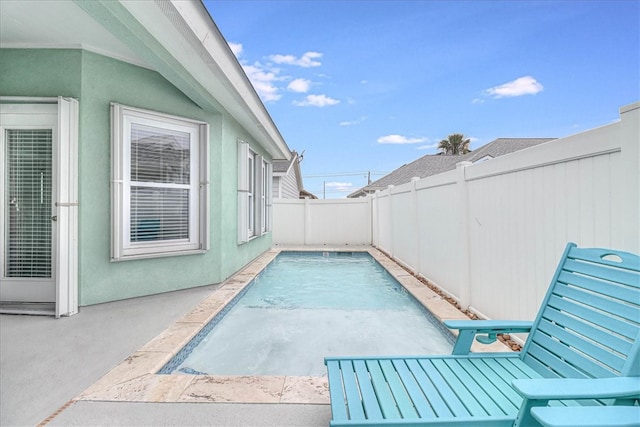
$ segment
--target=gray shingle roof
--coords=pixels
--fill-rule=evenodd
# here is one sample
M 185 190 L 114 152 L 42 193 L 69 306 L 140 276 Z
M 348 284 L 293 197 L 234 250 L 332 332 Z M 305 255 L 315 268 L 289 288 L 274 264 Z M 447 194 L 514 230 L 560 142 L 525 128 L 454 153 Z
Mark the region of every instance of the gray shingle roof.
M 274 160 L 272 161 L 272 165 L 273 173 L 286 173 L 290 166 L 293 160 L 293 156 L 291 160 Z
M 494 158 L 556 139 L 557 138 L 499 138 L 465 155 L 450 155 L 432 154 L 426 155 L 410 163 L 406 164 L 368 185 L 350 194 L 348 197 L 359 197 L 363 192 L 367 193 L 385 189 L 390 185 L 396 186 L 409 182 L 414 177 L 423 178 L 455 169 L 455 165 L 460 162 L 465 161 L 475 162 L 488 156 Z
M 293 151 L 291 151 L 292 155 L 290 160 L 272 160 L 272 172 L 275 174 L 283 174 L 287 172 L 291 166 L 293 162 L 297 160 L 298 156 L 297 157 L 297 153 L 294 149 Z

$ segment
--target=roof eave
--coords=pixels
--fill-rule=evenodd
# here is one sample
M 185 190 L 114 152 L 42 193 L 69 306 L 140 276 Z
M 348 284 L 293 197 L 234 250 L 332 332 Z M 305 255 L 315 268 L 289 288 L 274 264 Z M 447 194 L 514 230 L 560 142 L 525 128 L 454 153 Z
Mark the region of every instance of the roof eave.
M 116 36 L 132 50 L 203 109 L 224 112 L 232 117 L 275 159 L 291 159 L 291 154 L 289 149 L 241 66 L 201 1 L 175 1 L 155 2 L 98 0 L 89 2 L 76 1 L 76 4 Z

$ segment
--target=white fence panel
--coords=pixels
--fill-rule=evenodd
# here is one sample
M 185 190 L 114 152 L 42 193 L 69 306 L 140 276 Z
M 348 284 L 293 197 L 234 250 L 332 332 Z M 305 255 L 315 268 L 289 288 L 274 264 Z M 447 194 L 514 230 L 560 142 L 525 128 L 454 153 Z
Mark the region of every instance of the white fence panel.
M 306 217 L 304 200 L 294 199 L 273 199 L 273 236 L 272 240 L 273 244 L 297 246 L 305 244 L 305 237 Z
M 274 216 L 273 243 L 277 245 L 367 245 L 371 244 L 371 200 L 367 198 L 345 200 L 273 199 Z
M 419 261 L 418 253 L 417 230 L 417 215 L 416 211 L 414 182 L 406 184 L 390 189 L 392 203 L 391 206 L 391 228 L 393 231 L 392 243 L 393 241 L 393 255 L 399 261 L 410 266 L 415 266 Z
M 393 231 L 391 219 L 391 197 L 388 191 L 383 192 L 385 193 L 377 193 L 377 197 L 375 197 L 373 205 L 375 206 L 376 220 L 372 227 L 376 230 L 376 238 L 373 242 L 377 247 L 393 256 Z
M 469 224 L 469 286 L 470 303 L 473 309 L 490 318 L 531 319 L 536 313 L 566 242 L 573 241 L 582 246 L 612 247 L 634 251 L 639 248 L 628 247 L 625 241 L 612 238 L 612 229 L 620 226 L 611 215 L 612 211 L 624 209 L 622 205 L 615 206 L 611 190 L 618 185 L 626 186 L 629 198 L 637 197 L 638 185 L 615 180 L 612 172 L 622 170 L 621 155 L 625 139 L 619 132 L 619 124 L 614 124 L 582 134 L 555 141 L 481 164 L 467 167 L 465 171 L 469 194 L 468 218 Z M 628 223 L 621 226 L 638 237 L 638 227 Z M 633 145 L 633 138 L 625 138 Z
M 459 195 L 455 179 L 455 171 L 422 180 L 417 183 L 417 200 L 419 215 L 417 227 L 419 239 L 419 265 L 415 265 L 415 271 L 440 286 L 443 290 L 452 295 L 459 295 L 461 281 L 460 256 L 462 249 L 460 231 L 461 216 Z M 443 182 L 441 178 L 445 176 L 450 178 Z
M 316 245 L 328 244 L 345 245 L 369 245 L 371 241 L 371 212 L 370 199 L 366 198 L 357 199 L 339 200 L 334 199 L 324 200 L 308 200 L 308 231 L 307 244 Z

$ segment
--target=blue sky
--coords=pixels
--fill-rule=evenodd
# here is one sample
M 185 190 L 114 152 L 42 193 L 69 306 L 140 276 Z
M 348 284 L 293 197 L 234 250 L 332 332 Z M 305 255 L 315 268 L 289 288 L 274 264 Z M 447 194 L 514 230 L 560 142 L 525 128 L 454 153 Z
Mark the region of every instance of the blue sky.
M 500 137 L 562 137 L 611 123 L 619 118 L 619 107 L 640 100 L 640 0 L 579 1 L 355 1 L 294 1 L 204 0 L 205 5 L 241 63 L 291 150 L 305 153 L 302 165 L 305 188 L 322 198 L 339 198 L 365 185 L 369 170 L 373 180 L 426 154 L 435 154 L 437 143 L 451 133 L 462 133 L 471 139 L 472 150 Z

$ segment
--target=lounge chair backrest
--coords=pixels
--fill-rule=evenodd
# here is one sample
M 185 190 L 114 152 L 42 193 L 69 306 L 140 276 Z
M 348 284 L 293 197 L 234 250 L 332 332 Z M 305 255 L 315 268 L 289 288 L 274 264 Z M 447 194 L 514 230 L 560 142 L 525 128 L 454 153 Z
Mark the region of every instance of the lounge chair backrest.
M 601 249 L 582 249 L 570 242 L 554 276 L 537 318 L 522 353 L 522 360 L 544 377 L 599 378 L 618 376 L 640 376 L 640 257 L 630 253 Z

